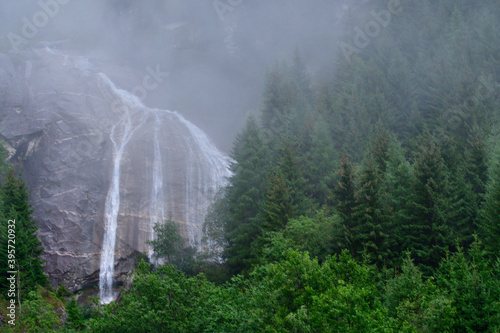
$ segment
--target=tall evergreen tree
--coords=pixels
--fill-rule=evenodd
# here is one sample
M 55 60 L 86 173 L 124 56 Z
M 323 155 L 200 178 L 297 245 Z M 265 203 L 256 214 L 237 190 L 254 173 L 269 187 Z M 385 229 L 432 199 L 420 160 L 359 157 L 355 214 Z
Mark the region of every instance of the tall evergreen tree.
M 304 174 L 308 181 L 311 187 L 311 193 L 314 200 L 320 205 L 325 205 L 328 203 L 329 189 L 333 187 L 335 178 L 335 171 L 339 164 L 337 154 L 333 145 L 333 141 L 330 136 L 327 125 L 324 121 L 317 121 L 311 134 L 311 144 L 310 148 L 306 154 L 304 161 Z
M 413 169 L 415 180 L 413 187 L 411 210 L 409 222 L 402 231 L 405 232 L 405 248 L 412 251 L 415 256 L 415 262 L 434 269 L 438 266 L 440 258 L 444 255 L 449 245 L 453 245 L 453 241 L 450 237 L 450 230 L 446 220 L 446 212 L 448 201 L 446 195 L 448 188 L 448 181 L 444 162 L 441 156 L 438 145 L 430 134 L 426 132 L 421 140 L 421 146 L 418 153 L 416 154 Z
M 389 157 L 390 141 L 389 137 L 385 131 L 379 128 L 376 133 L 373 141 L 371 147 L 371 154 L 373 157 L 374 166 L 378 173 L 382 178 L 385 174 L 387 169 L 387 165 Z
M 264 143 L 261 132 L 254 117 L 250 117 L 243 131 L 236 138 L 231 157 L 236 161 L 231 166 L 232 175 L 227 191 L 227 204 L 228 216 L 225 222 L 224 231 L 226 242 L 226 247 L 224 251 L 224 256 L 234 272 L 241 272 L 248 264 L 252 256 L 251 247 L 252 242 L 260 236 L 260 216 L 265 198 L 264 193 L 269 166 L 269 152 Z
M 382 198 L 381 175 L 374 162 L 372 157 L 369 156 L 365 161 L 359 177 L 359 183 L 357 191 L 357 200 L 353 215 L 355 225 L 353 237 L 355 245 L 353 247 L 359 254 L 366 253 L 370 259 L 377 263 L 379 267 L 383 266 L 389 258 L 388 240 L 392 233 L 392 227 Z
M 341 223 L 341 228 L 335 238 L 333 247 L 340 249 L 344 248 L 349 250 L 353 256 L 357 251 L 356 251 L 354 240 L 355 234 L 355 226 L 354 213 L 356 205 L 356 180 L 353 166 L 344 151 L 341 156 L 341 162 L 337 172 L 338 181 L 333 191 L 332 200 L 334 204 L 334 212 L 340 217 Z
M 290 83 L 289 70 L 287 64 L 277 64 L 267 73 L 264 95 L 263 106 L 261 112 L 261 123 L 268 142 L 272 145 L 276 144 L 276 139 L 280 139 L 285 136 L 291 133 L 294 121 L 295 113 L 292 109 L 293 89 Z
M 287 185 L 291 190 L 292 197 L 291 198 L 297 207 L 297 215 L 308 215 L 312 209 L 312 203 L 310 198 L 308 195 L 309 184 L 304 176 L 303 168 L 296 157 L 298 154 L 297 150 L 287 143 L 279 151 L 280 158 L 278 164 L 278 165 L 283 175 Z
M 500 252 L 500 157 L 497 155 L 494 161 L 494 164 L 491 168 L 488 186 L 487 189 L 483 211 L 482 234 L 485 240 L 486 249 L 492 254 L 497 256 Z
M 392 236 L 388 240 L 392 251 L 395 257 L 401 257 L 403 245 L 406 238 L 406 231 L 412 209 L 412 186 L 414 182 L 414 176 L 411 171 L 411 166 L 405 157 L 404 151 L 400 144 L 394 138 L 389 150 L 387 164 L 387 170 L 381 185 L 386 195 L 383 197 L 389 218 L 394 229 Z
M 298 209 L 297 205 L 293 197 L 294 195 L 291 185 L 292 185 L 286 178 L 286 177 L 279 166 L 271 172 L 268 182 L 268 188 L 264 205 L 263 216 L 263 223 L 262 228 L 264 233 L 280 231 L 284 229 L 289 219 L 296 217 Z
M 22 295 L 25 296 L 31 291 L 35 290 L 37 285 L 46 285 L 48 280 L 43 271 L 43 262 L 40 257 L 43 250 L 42 245 L 37 236 L 38 227 L 33 220 L 31 216 L 33 212 L 29 200 L 27 189 L 23 181 L 15 176 L 14 171 L 10 170 L 7 174 L 6 178 L 1 190 L 2 196 L 2 228 L 0 238 L 0 245 L 2 250 L 0 254 L 0 263 L 10 270 L 19 271 L 20 284 Z M 9 220 L 15 221 L 15 244 L 9 241 L 7 224 Z M 8 244 L 15 246 L 15 264 L 11 265 L 7 254 Z M 3 290 L 8 287 L 6 278 L 7 268 L 0 273 L 2 275 L 0 285 Z
M 312 92 L 310 79 L 307 73 L 305 64 L 302 59 L 298 47 L 294 51 L 292 67 L 292 77 L 297 87 L 298 92 L 302 95 L 300 97 L 303 101 L 304 105 L 310 103 L 312 100 Z

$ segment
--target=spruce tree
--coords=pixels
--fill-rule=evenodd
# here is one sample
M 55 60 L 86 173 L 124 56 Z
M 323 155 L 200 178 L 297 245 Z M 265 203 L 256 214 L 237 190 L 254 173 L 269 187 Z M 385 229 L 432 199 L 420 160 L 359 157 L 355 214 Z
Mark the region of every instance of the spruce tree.
M 235 161 L 231 166 L 232 175 L 230 179 L 230 184 L 227 189 L 227 204 L 228 216 L 225 222 L 224 231 L 226 247 L 224 251 L 224 256 L 234 273 L 240 272 L 247 267 L 252 258 L 251 249 L 252 242 L 260 236 L 260 216 L 263 207 L 266 179 L 269 167 L 269 152 L 264 143 L 261 132 L 254 117 L 250 117 L 247 121 L 245 128 L 236 138 L 232 153 L 232 157 Z
M 490 176 L 484 203 L 482 224 L 481 227 L 482 233 L 488 252 L 496 256 L 500 253 L 500 157 L 497 155 L 494 161 L 495 164 L 491 167 Z
M 336 236 L 335 234 L 333 247 L 339 249 L 349 249 L 352 256 L 357 252 L 355 246 L 354 240 L 355 232 L 355 226 L 354 213 L 356 205 L 356 180 L 353 166 L 347 156 L 345 152 L 341 154 L 341 162 L 339 166 L 339 170 L 336 172 L 338 179 L 336 186 L 333 191 L 332 200 L 334 204 L 334 212 L 340 217 L 341 223 L 341 230 L 337 230 Z
M 304 176 L 302 165 L 297 158 L 298 153 L 296 149 L 292 147 L 290 143 L 285 143 L 283 147 L 279 151 L 280 158 L 278 164 L 278 166 L 283 174 L 287 187 L 290 188 L 292 196 L 291 199 L 297 207 L 297 215 L 308 215 L 312 210 L 312 202 L 308 194 L 310 187 Z
M 437 268 L 440 259 L 445 253 L 449 245 L 453 244 L 449 227 L 446 220 L 447 208 L 449 203 L 446 197 L 448 189 L 448 181 L 444 162 L 440 153 L 439 147 L 432 136 L 427 131 L 421 140 L 421 147 L 416 155 L 413 169 L 415 180 L 412 190 L 412 202 L 409 223 L 403 230 L 405 234 L 405 248 L 411 251 L 415 258 L 415 263 L 422 264 L 428 268 Z
M 400 144 L 395 140 L 393 140 L 388 152 L 387 171 L 384 176 L 383 182 L 381 186 L 385 195 L 383 199 L 387 208 L 388 217 L 393 228 L 392 236 L 388 240 L 390 249 L 393 254 L 393 260 L 401 257 L 403 245 L 406 239 L 406 232 L 410 219 L 410 215 L 412 211 L 412 186 L 414 182 L 414 176 L 411 171 L 411 166 L 405 157 L 404 151 Z
M 484 143 L 481 137 L 478 133 L 474 133 L 469 137 L 466 149 L 466 159 L 467 171 L 466 178 L 467 182 L 471 184 L 473 192 L 477 195 L 478 205 L 480 206 L 483 201 L 486 190 L 486 184 L 488 176 L 487 155 Z
M 389 137 L 385 131 L 379 128 L 376 133 L 373 141 L 371 147 L 371 153 L 373 160 L 374 166 L 380 177 L 383 177 L 385 174 L 387 169 L 387 165 L 389 157 L 390 141 Z
M 294 93 L 290 82 L 288 65 L 284 64 L 276 64 L 267 75 L 264 93 L 264 98 L 261 114 L 261 123 L 268 143 L 273 146 L 276 141 L 289 134 L 292 130 L 295 114 L 292 110 L 292 101 Z
M 81 309 L 80 309 L 75 297 L 72 297 L 66 306 L 66 310 L 68 317 L 68 323 L 66 324 L 68 328 L 78 330 L 84 327 L 84 322 L 82 318 Z
M 42 245 L 37 236 L 38 227 L 33 220 L 31 216 L 33 212 L 29 200 L 27 189 L 23 181 L 15 176 L 14 171 L 10 170 L 7 174 L 6 178 L 1 190 L 2 196 L 2 212 L 3 218 L 1 222 L 3 226 L 0 243 L 2 248 L 0 263 L 10 270 L 15 271 L 19 271 L 19 276 L 22 295 L 26 296 L 30 291 L 34 291 L 38 285 L 45 286 L 48 280 L 43 271 L 43 262 L 40 257 L 43 251 Z M 15 220 L 15 244 L 8 242 L 8 237 L 6 232 L 8 220 Z M 15 246 L 15 264 L 11 266 L 7 256 L 7 249 L 9 244 Z M 2 270 L 1 285 L 3 289 L 7 288 L 7 284 L 6 275 L 7 269 Z
M 392 233 L 392 228 L 382 198 L 381 176 L 372 157 L 368 157 L 365 161 L 359 179 L 359 183 L 357 191 L 357 200 L 353 215 L 355 225 L 353 236 L 354 244 L 353 248 L 357 251 L 357 254 L 366 253 L 370 259 L 381 267 L 386 264 L 389 257 L 388 240 Z
M 264 205 L 263 216 L 263 223 L 262 228 L 264 234 L 283 230 L 286 226 L 288 220 L 296 216 L 298 208 L 293 196 L 293 190 L 290 185 L 291 184 L 286 178 L 280 167 L 279 166 L 269 174 L 268 188 Z
M 310 192 L 314 200 L 321 206 L 328 204 L 329 190 L 333 187 L 335 178 L 335 171 L 339 164 L 337 154 L 334 148 L 333 141 L 330 136 L 327 125 L 324 121 L 317 121 L 311 135 L 311 144 L 310 148 L 306 154 L 304 162 L 304 174 L 311 186 Z
M 301 57 L 299 50 L 296 48 L 294 51 L 292 67 L 291 72 L 292 70 L 292 78 L 297 86 L 297 89 L 301 96 L 300 97 L 303 101 L 304 104 L 310 103 L 312 99 L 312 95 L 311 84 L 310 79 L 307 73 L 305 65 Z

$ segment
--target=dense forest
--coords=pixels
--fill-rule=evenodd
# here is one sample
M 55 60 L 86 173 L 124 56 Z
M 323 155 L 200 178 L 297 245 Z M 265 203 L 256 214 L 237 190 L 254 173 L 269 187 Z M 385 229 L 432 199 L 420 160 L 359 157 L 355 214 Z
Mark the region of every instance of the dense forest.
M 82 306 L 61 286 L 54 291 L 36 269 L 20 280 L 26 283 L 22 314 L 24 330 L 45 332 L 49 330 L 107 332 L 500 332 L 500 204 L 500 40 L 500 5 L 494 0 L 403 1 L 403 10 L 381 21 L 380 8 L 387 8 L 387 1 L 377 0 L 363 5 L 366 15 L 348 14 L 336 62 L 312 78 L 298 50 L 291 50 L 289 59 L 279 59 L 267 72 L 260 113 L 249 116 L 244 128 L 235 139 L 232 152 L 232 176 L 212 206 L 205 222 L 205 247 L 196 253 L 185 245 L 174 223 L 168 221 L 154 229 L 160 237 L 151 244 L 167 264 L 156 266 L 139 257 L 133 282 L 112 305 L 100 305 L 97 299 Z M 35 264 L 19 263 L 39 268 L 40 246 L 32 236 L 36 230 L 29 217 L 29 207 L 8 204 L 10 189 L 23 187 L 12 172 L 5 172 L 2 194 L 2 216 L 26 213 L 18 218 L 26 223 Z M 64 308 L 64 325 L 54 310 Z M 369 27 L 378 21 L 378 34 Z M 9 331 L 23 331 L 20 326 Z

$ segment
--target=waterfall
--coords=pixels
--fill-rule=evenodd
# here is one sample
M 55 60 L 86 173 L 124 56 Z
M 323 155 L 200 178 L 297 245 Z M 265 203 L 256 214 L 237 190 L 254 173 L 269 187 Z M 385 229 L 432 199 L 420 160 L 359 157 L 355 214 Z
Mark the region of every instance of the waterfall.
M 107 304 L 114 300 L 115 296 L 112 291 L 114 272 L 114 259 L 117 225 L 117 221 L 120 205 L 120 186 L 121 164 L 122 157 L 126 146 L 135 131 L 139 126 L 132 130 L 132 121 L 129 107 L 134 107 L 141 106 L 140 101 L 122 90 L 117 89 L 111 80 L 106 75 L 101 73 L 100 77 L 108 86 L 115 95 L 121 98 L 122 106 L 120 109 L 124 111 L 124 116 L 122 120 L 114 125 L 111 130 L 110 139 L 113 145 L 113 169 L 109 188 L 105 203 L 105 224 L 101 258 L 99 279 L 100 299 L 102 304 Z M 117 132 L 119 126 L 123 127 L 122 128 L 121 138 Z
M 220 152 L 201 129 L 192 124 L 176 112 L 147 108 L 135 95 L 117 88 L 106 75 L 100 74 L 101 79 L 107 86 L 104 92 L 112 101 L 113 110 L 121 114 L 121 120 L 112 127 L 110 138 L 113 145 L 113 165 L 111 181 L 105 204 L 105 226 L 102 249 L 99 280 L 101 303 L 110 303 L 115 297 L 112 290 L 113 284 L 118 217 L 120 210 L 120 169 L 124 152 L 135 131 L 144 125 L 146 118 L 154 118 L 153 128 L 144 127 L 144 131 L 141 131 L 144 142 L 151 143 L 153 150 L 150 181 L 145 183 L 149 186 L 148 219 L 147 240 L 153 240 L 155 236 L 153 228 L 155 223 L 163 221 L 167 213 L 177 217 L 176 221 L 185 222 L 190 244 L 198 247 L 201 243 L 203 222 L 209 206 L 218 188 L 224 185 L 229 174 L 229 158 Z M 162 154 L 161 140 L 168 136 L 164 129 L 178 130 L 185 144 L 185 159 L 184 202 L 166 202 L 180 195 L 174 191 L 180 191 L 170 187 L 164 178 L 167 174 L 170 181 L 181 176 L 168 174 Z M 150 247 L 147 254 L 152 262 L 157 261 Z M 139 116 L 141 120 L 133 122 L 132 116 Z M 163 126 L 167 119 L 170 127 Z M 174 210 L 167 212 L 165 207 Z M 180 215 L 183 208 L 184 218 Z
M 151 228 L 150 235 L 150 240 L 154 240 L 155 236 L 154 227 L 155 223 L 163 222 L 165 217 L 163 183 L 163 166 L 158 135 L 159 129 L 161 125 L 161 121 L 158 114 L 155 114 L 154 144 L 154 152 L 152 172 L 152 180 L 150 206 L 150 224 Z M 153 257 L 152 248 L 149 251 L 149 258 L 152 263 L 157 259 Z
M 127 91 L 118 88 L 105 74 L 97 72 L 95 65 L 88 58 L 72 55 L 48 47 L 34 51 L 48 63 L 65 68 L 89 90 L 87 94 L 73 94 L 91 102 L 85 105 L 92 109 L 82 123 L 91 131 L 95 130 L 101 133 L 109 133 L 108 146 L 102 145 L 102 153 L 109 152 L 111 156 L 102 160 L 102 164 L 109 167 L 109 184 L 104 196 L 103 219 L 89 222 L 103 225 L 102 243 L 99 263 L 90 260 L 89 267 L 99 266 L 99 283 L 101 303 L 108 304 L 116 298 L 113 288 L 115 275 L 124 274 L 121 264 L 128 268 L 132 258 L 139 252 L 147 254 L 152 262 L 157 263 L 152 250 L 144 242 L 155 239 L 154 224 L 163 221 L 167 214 L 178 223 L 181 233 L 188 238 L 190 245 L 198 247 L 201 243 L 203 221 L 218 188 L 224 185 L 229 174 L 229 158 L 220 152 L 201 129 L 191 123 L 176 112 L 146 107 L 138 97 Z M 27 67 L 25 77 L 31 77 L 31 67 Z M 80 136 L 75 136 L 70 138 L 78 143 Z M 71 86 L 66 93 L 71 93 Z
M 191 135 L 185 138 L 186 142 L 189 146 L 188 165 L 186 176 L 186 201 L 185 218 L 188 223 L 188 232 L 190 244 L 197 247 L 201 246 L 202 226 L 209 206 L 219 188 L 225 185 L 230 174 L 229 168 L 230 158 L 220 152 L 213 143 L 203 131 L 176 112 L 175 114 Z

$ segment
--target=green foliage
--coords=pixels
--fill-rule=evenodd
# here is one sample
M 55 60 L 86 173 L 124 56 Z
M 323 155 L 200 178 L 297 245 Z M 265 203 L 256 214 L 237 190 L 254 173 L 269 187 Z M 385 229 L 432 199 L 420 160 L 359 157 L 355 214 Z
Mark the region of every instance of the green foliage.
M 55 312 L 55 307 L 42 297 L 40 293 L 36 291 L 29 291 L 27 299 L 23 302 L 22 309 L 22 318 L 23 324 L 27 332 L 40 332 L 42 333 L 50 331 L 62 324 L 61 321 Z
M 338 233 L 340 237 L 334 241 L 338 243 L 340 248 L 349 249 L 353 255 L 356 251 L 354 241 L 354 230 L 355 226 L 354 217 L 354 212 L 356 205 L 356 180 L 353 166 L 344 152 L 341 157 L 341 163 L 337 172 L 338 178 L 337 186 L 335 188 L 333 192 L 333 200 L 336 204 L 334 209 L 337 215 L 340 217 L 342 225 Z
M 234 272 L 240 272 L 250 267 L 255 260 L 251 252 L 251 244 L 261 235 L 260 222 L 260 216 L 265 198 L 265 187 L 270 163 L 269 152 L 264 143 L 261 132 L 254 118 L 250 117 L 243 132 L 237 137 L 233 148 L 232 157 L 235 162 L 231 167 L 232 175 L 226 196 L 221 200 L 227 200 L 227 204 L 221 204 L 220 208 L 227 207 L 228 213 L 223 223 L 225 246 L 223 255 Z
M 21 298 L 26 297 L 30 291 L 34 291 L 38 285 L 45 286 L 48 280 L 43 271 L 43 261 L 39 258 L 43 250 L 42 245 L 36 234 L 38 227 L 33 220 L 31 216 L 33 212 L 29 200 L 27 189 L 23 181 L 15 176 L 13 170 L 9 170 L 7 174 L 4 182 L 1 187 L 1 214 L 2 220 L 0 224 L 0 247 L 2 250 L 0 254 L 0 263 L 5 267 L 11 267 L 9 264 L 13 265 L 11 270 L 19 271 L 18 279 L 20 279 L 21 294 Z M 8 269 L 3 269 L 0 274 L 1 279 L 0 284 L 0 289 L 5 296 L 8 287 L 6 278 Z M 15 264 L 8 261 L 8 245 L 14 246 L 15 252 Z M 8 242 L 10 232 L 8 229 L 15 230 L 15 242 Z M 15 220 L 15 228 L 8 227 L 8 220 Z
M 225 236 L 225 228 L 228 222 L 227 220 L 229 212 L 229 206 L 226 188 L 223 188 L 215 194 L 214 200 L 207 213 L 203 226 L 203 240 L 202 238 L 203 250 L 207 257 L 216 262 L 220 261 L 223 255 L 223 251 L 227 244 Z
M 381 186 L 384 193 L 383 199 L 387 208 L 389 217 L 394 230 L 392 236 L 389 240 L 389 246 L 393 253 L 387 260 L 400 261 L 400 255 L 406 236 L 406 229 L 412 209 L 411 196 L 412 192 L 411 187 L 414 182 L 414 176 L 411 171 L 411 165 L 404 156 L 404 152 L 399 143 L 393 142 L 390 146 L 388 154 L 388 159 L 386 164 L 387 170 L 383 178 Z
M 461 248 L 455 253 L 445 258 L 440 267 L 437 277 L 437 281 L 442 288 L 447 291 L 447 296 L 451 301 L 457 315 L 453 325 L 453 331 L 458 332 L 487 332 L 489 328 L 500 327 L 500 288 L 499 271 L 494 269 L 488 263 L 485 253 L 477 242 L 477 236 L 476 241 L 471 248 L 467 256 Z
M 72 297 L 66 306 L 66 312 L 68 316 L 67 319 L 68 323 L 65 325 L 69 328 L 78 330 L 84 327 L 84 322 L 83 322 L 81 310 L 77 303 L 76 298 Z
M 210 283 L 202 276 L 189 278 L 170 266 L 161 266 L 156 272 L 138 275 L 131 290 L 123 295 L 123 300 L 119 303 L 104 307 L 100 316 L 89 321 L 90 329 L 94 332 L 141 332 L 146 330 L 157 332 L 315 332 L 347 331 L 354 332 L 380 330 L 387 328 L 386 313 L 376 298 L 377 289 L 371 282 L 373 278 L 372 270 L 355 262 L 347 252 L 338 257 L 329 257 L 320 265 L 317 260 L 310 259 L 308 254 L 294 251 L 285 251 L 281 262 L 261 266 L 251 273 L 248 279 L 236 276 L 230 284 L 218 287 Z
M 267 73 L 263 98 L 263 105 L 261 111 L 261 122 L 267 143 L 273 148 L 279 147 L 280 142 L 294 140 L 298 139 L 296 135 L 304 129 L 304 123 L 312 108 L 312 93 L 310 85 L 310 81 L 304 64 L 297 49 L 296 48 L 291 67 L 286 62 L 276 63 L 272 69 Z
M 187 272 L 192 272 L 195 266 L 194 257 L 196 250 L 186 245 L 188 241 L 182 237 L 177 223 L 171 219 L 169 219 L 163 222 L 156 223 L 153 228 L 156 238 L 151 241 L 147 241 L 153 248 L 154 256 L 159 259 L 165 259 L 167 263 L 175 266 Z
M 448 182 L 445 166 L 435 139 L 427 133 L 422 139 L 422 145 L 415 157 L 415 163 L 413 169 L 415 181 L 412 190 L 410 219 L 403 229 L 405 233 L 404 248 L 414 252 L 416 262 L 431 268 L 436 268 L 441 258 L 452 242 L 451 231 L 446 219 Z
M 188 278 L 171 266 L 161 266 L 158 270 L 152 273 L 138 275 L 131 290 L 123 295 L 123 299 L 120 303 L 105 307 L 101 316 L 90 320 L 90 327 L 92 332 L 141 332 L 145 331 L 160 332 L 232 332 L 231 327 L 235 325 L 236 319 L 230 308 L 234 305 L 228 298 L 227 302 L 222 298 L 219 289 L 207 281 L 203 276 Z
M 482 228 L 486 246 L 490 253 L 497 255 L 500 253 L 500 158 L 496 156 L 495 164 L 491 170 L 489 183 L 487 189 L 483 211 L 483 215 Z
M 292 189 L 288 186 L 287 181 L 280 168 L 279 167 L 274 170 L 269 177 L 269 187 L 264 205 L 263 220 L 263 225 L 264 235 L 269 232 L 282 230 L 286 225 L 289 219 L 297 215 L 297 207 L 293 199 L 293 194 Z
M 63 282 L 62 284 L 58 286 L 56 291 L 55 294 L 60 300 L 64 300 L 64 298 L 68 297 L 72 294 Z
M 452 300 L 441 292 L 432 279 L 426 280 L 425 281 L 421 272 L 409 256 L 404 261 L 401 274 L 396 275 L 395 277 L 387 281 L 384 293 L 385 303 L 389 316 L 394 318 L 394 327 L 396 331 L 403 332 L 451 332 L 453 327 L 456 316 L 456 310 L 452 305 Z
M 330 189 L 333 188 L 335 180 L 335 171 L 339 165 L 338 158 L 338 154 L 335 150 L 333 140 L 331 139 L 327 124 L 323 121 L 321 116 L 319 116 L 310 135 L 310 146 L 304 157 L 304 175 L 310 188 L 311 197 L 319 206 L 329 204 Z
M 283 255 L 287 250 L 292 249 L 308 252 L 313 257 L 317 258 L 322 262 L 331 252 L 333 236 L 340 223 L 337 215 L 329 217 L 325 215 L 324 211 L 319 211 L 316 217 L 312 218 L 303 216 L 289 220 L 285 228 L 281 231 L 270 233 L 268 242 L 261 251 L 260 263 L 278 262 L 283 259 Z
M 390 259 L 389 239 L 393 234 L 392 228 L 382 196 L 381 179 L 380 175 L 383 171 L 377 168 L 371 157 L 366 159 L 361 172 L 357 195 L 357 202 L 354 210 L 353 217 L 355 224 L 353 235 L 353 249 L 357 252 L 353 254 L 364 254 L 368 255 L 369 259 L 376 263 L 381 267 L 385 264 L 387 264 L 386 260 Z
M 156 257 L 165 259 L 169 262 L 173 261 L 179 257 L 185 244 L 185 240 L 180 233 L 179 227 L 175 221 L 169 219 L 163 222 L 157 222 L 153 228 L 156 238 L 152 241 L 148 241 L 148 244 L 152 246 Z

